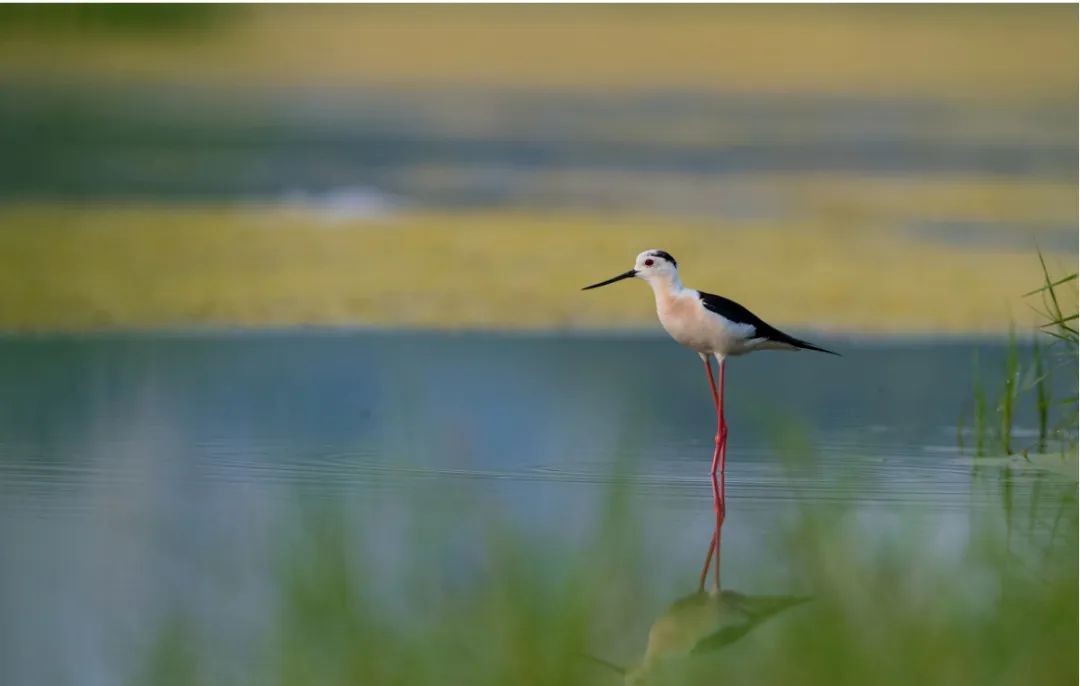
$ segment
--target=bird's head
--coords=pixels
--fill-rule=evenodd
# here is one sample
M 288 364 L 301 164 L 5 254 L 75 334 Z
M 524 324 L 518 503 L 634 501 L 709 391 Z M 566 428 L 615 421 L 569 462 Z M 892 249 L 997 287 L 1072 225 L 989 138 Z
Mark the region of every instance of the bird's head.
M 658 279 L 671 280 L 677 276 L 677 262 L 670 254 L 662 250 L 655 249 L 642 252 L 637 256 L 634 268 L 628 271 L 609 279 L 586 287 L 581 290 L 587 290 L 610 284 L 628 278 L 635 277 L 650 281 Z

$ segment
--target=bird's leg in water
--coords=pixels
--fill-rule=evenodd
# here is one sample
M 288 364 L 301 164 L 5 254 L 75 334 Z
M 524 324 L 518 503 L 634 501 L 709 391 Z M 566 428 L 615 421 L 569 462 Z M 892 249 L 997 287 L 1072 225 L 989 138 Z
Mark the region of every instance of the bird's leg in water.
M 718 542 L 717 538 L 718 530 L 714 528 L 714 530 L 703 567 L 699 576 L 699 584 L 698 588 L 699 592 L 703 592 L 708 574 L 710 568 L 714 553 L 716 551 Z
M 703 591 L 709 568 L 715 557 L 715 578 L 717 591 L 719 588 L 719 573 L 721 532 L 726 510 L 724 499 L 723 483 L 726 454 L 726 445 L 727 427 L 724 419 L 722 394 L 723 384 L 724 358 L 720 358 L 718 375 L 720 383 L 719 391 L 713 377 L 710 356 L 702 355 L 717 416 L 718 427 L 715 442 L 711 473 L 714 500 L 715 528 L 706 559 L 699 577 L 699 589 Z M 717 481 L 717 467 L 720 471 L 720 482 Z
M 712 463 L 711 474 L 715 475 L 718 468 L 723 474 L 726 460 L 726 449 L 727 427 L 723 411 L 723 392 L 725 360 L 721 357 L 718 362 L 718 371 L 719 391 L 712 375 L 711 363 L 708 356 L 703 355 L 706 370 L 717 416 L 717 432 L 715 438 L 715 448 Z
M 716 475 L 712 475 L 712 481 L 715 519 L 714 530 L 704 564 L 699 577 L 699 592 L 703 592 L 710 567 L 715 559 L 715 589 L 720 590 L 720 554 L 722 535 L 722 528 L 726 513 L 726 506 L 724 501 L 723 480 L 723 472 L 718 482 Z
M 724 489 L 724 474 L 722 470 L 721 471 L 718 484 L 716 473 L 713 473 L 711 478 L 713 491 L 715 520 L 715 532 L 714 536 L 716 553 L 715 554 L 715 588 L 719 593 L 720 587 L 720 559 L 722 536 L 722 529 L 726 515 L 726 509 Z

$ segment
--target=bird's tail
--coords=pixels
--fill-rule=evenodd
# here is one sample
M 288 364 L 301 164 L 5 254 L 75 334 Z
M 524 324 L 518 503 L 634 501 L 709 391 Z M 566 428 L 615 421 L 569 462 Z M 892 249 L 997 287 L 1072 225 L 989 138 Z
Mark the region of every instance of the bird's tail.
M 820 347 L 803 340 L 793 338 L 792 343 L 795 347 L 829 354 L 837 356 L 841 356 L 840 353 Z

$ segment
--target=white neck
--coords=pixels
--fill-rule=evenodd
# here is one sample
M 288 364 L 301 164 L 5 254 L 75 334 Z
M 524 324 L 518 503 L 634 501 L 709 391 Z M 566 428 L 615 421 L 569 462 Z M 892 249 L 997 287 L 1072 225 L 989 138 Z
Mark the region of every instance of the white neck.
M 658 300 L 662 298 L 678 296 L 682 292 L 684 288 L 677 272 L 673 272 L 670 276 L 663 276 L 657 275 L 647 280 L 655 295 Z

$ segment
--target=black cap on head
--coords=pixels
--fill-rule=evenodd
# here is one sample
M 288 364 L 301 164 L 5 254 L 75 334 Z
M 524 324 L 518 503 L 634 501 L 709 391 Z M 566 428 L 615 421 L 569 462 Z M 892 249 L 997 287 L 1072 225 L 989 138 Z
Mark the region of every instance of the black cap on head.
M 674 266 L 677 267 L 677 263 L 675 259 L 670 254 L 665 251 L 661 250 L 654 250 L 649 253 L 650 255 L 661 258 L 669 262 Z

